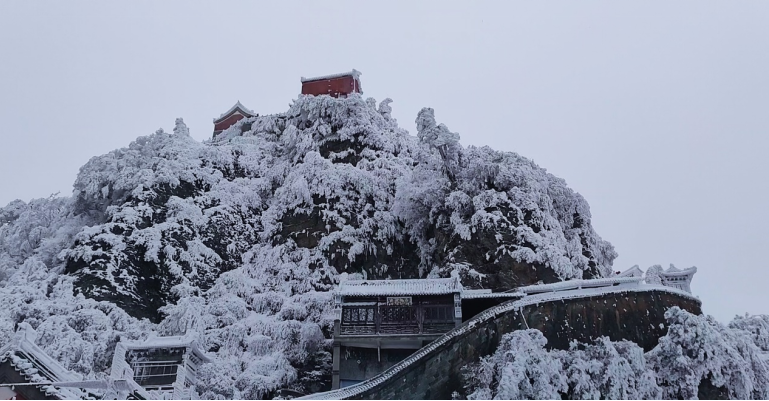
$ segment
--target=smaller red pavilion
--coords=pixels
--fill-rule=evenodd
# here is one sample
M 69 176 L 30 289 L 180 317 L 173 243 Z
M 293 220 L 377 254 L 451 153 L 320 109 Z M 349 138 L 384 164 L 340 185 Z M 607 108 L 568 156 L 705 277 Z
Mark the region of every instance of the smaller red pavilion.
M 303 95 L 312 95 L 316 96 L 323 95 L 328 95 L 334 97 L 339 97 L 348 95 L 352 93 L 361 93 L 362 91 L 359 76 L 362 74 L 358 71 L 353 69 L 352 71 L 348 72 L 323 76 L 311 78 L 301 78 Z
M 254 117 L 258 115 L 238 102 L 219 117 L 214 119 L 214 129 L 213 136 L 215 137 L 220 133 L 230 127 L 243 118 Z

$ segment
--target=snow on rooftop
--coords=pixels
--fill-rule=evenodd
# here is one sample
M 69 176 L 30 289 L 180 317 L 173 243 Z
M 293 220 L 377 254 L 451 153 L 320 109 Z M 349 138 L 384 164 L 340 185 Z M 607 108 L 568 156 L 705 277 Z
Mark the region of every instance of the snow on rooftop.
M 639 265 L 634 265 L 634 266 L 614 276 L 615 277 L 642 277 L 644 273 L 643 272 L 638 266 Z
M 215 123 L 221 120 L 230 114 L 237 110 L 241 111 L 249 117 L 253 117 L 257 115 L 254 111 L 247 108 L 238 100 L 235 105 L 225 112 L 221 114 L 218 118 L 214 118 L 213 121 Z
M 83 379 L 80 374 L 67 370 L 59 362 L 52 358 L 34 343 L 38 333 L 27 323 L 20 323 L 12 341 L 0 350 L 0 363 L 7 361 L 31 383 L 40 382 L 39 389 L 48 395 L 64 399 L 81 399 L 84 394 L 84 390 L 77 388 L 62 388 L 44 383 L 59 382 L 78 382 Z
M 661 275 L 668 276 L 685 276 L 692 275 L 697 272 L 697 267 L 695 266 L 690 267 L 683 270 L 681 270 L 672 265 L 666 270 L 660 272 Z
M 520 292 L 527 294 L 532 294 L 563 291 L 586 288 L 607 287 L 625 283 L 636 283 L 641 281 L 644 279 L 639 276 L 633 276 L 625 277 L 615 276 L 615 277 L 599 279 L 591 279 L 583 280 L 583 279 L 558 282 L 550 284 L 541 284 L 522 287 L 516 289 Z
M 462 292 L 461 298 L 464 300 L 467 299 L 479 299 L 502 298 L 520 298 L 526 295 L 520 292 L 491 292 L 491 290 L 472 290 L 468 291 L 466 290 Z M 482 291 L 489 291 L 487 292 L 480 292 Z
M 467 295 L 480 294 L 487 294 L 492 293 L 492 289 L 463 289 L 462 294 L 463 296 Z
M 163 348 L 188 347 L 193 344 L 194 340 L 191 335 L 179 336 L 167 336 L 161 337 L 150 335 L 148 338 L 142 341 L 121 341 L 128 349 L 153 348 Z
M 206 362 L 210 362 L 210 360 L 198 347 L 196 339 L 197 337 L 195 333 L 189 333 L 182 336 L 162 336 L 151 335 L 143 341 L 121 341 L 121 344 L 128 350 L 146 349 L 155 348 L 192 348 L 197 355 Z
M 345 296 L 397 296 L 420 295 L 441 295 L 445 294 L 458 293 L 462 291 L 462 285 L 457 277 L 451 278 L 423 279 L 381 280 L 342 280 L 335 292 L 340 295 Z
M 357 80 L 362 73 L 354 69 L 352 71 L 348 72 L 333 74 L 328 75 L 309 78 L 301 77 L 301 83 L 332 79 L 348 76 L 351 76 Z

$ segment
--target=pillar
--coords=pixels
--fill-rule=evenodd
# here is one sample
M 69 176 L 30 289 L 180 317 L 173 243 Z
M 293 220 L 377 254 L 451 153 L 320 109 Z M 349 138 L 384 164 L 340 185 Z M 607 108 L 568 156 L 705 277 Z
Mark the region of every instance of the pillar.
M 340 389 L 340 360 L 341 354 L 340 350 L 340 346 L 337 342 L 333 347 L 333 351 L 332 374 L 332 389 Z
M 459 293 L 455 293 L 454 296 L 454 315 L 455 327 L 457 327 L 461 326 L 462 322 L 462 311 L 461 294 Z
M 336 319 L 334 322 L 334 338 L 333 349 L 332 372 L 332 389 L 340 389 L 340 370 L 341 354 L 340 345 L 338 337 L 340 333 L 340 320 Z

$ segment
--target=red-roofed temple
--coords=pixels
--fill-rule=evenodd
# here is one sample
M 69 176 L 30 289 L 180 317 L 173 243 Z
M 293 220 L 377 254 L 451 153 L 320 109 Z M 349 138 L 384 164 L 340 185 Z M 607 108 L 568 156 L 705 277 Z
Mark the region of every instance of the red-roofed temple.
M 302 85 L 301 94 L 308 96 L 319 96 L 326 95 L 337 98 L 346 96 L 353 93 L 362 93 L 360 78 L 361 73 L 354 69 L 349 72 L 334 74 L 310 78 L 301 78 Z M 234 106 L 213 121 L 214 124 L 213 137 L 215 137 L 223 131 L 231 127 L 243 118 L 255 117 L 259 115 L 244 106 L 238 101 Z
M 245 107 L 238 101 L 237 103 L 219 117 L 214 119 L 214 128 L 213 137 L 216 137 L 218 134 L 227 129 L 239 121 L 244 118 L 253 117 L 257 116 L 257 114 Z

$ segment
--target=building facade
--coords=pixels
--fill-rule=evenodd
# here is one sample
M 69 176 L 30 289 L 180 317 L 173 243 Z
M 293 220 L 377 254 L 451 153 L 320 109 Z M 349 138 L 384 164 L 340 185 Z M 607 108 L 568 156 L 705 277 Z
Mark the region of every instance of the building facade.
M 462 286 L 457 277 L 436 279 L 392 280 L 342 280 L 334 293 L 336 317 L 334 328 L 333 371 L 332 385 L 334 389 L 357 383 L 380 373 L 450 330 L 460 325 L 462 321 L 461 294 Z
M 156 337 L 151 335 L 146 341 L 121 341 L 116 347 L 110 375 L 112 380 L 131 379 L 152 395 L 165 399 L 190 399 L 194 394 L 193 388 L 197 381 L 197 369 L 204 363 L 211 361 L 199 348 L 194 334 L 189 333 L 183 336 Z
M 693 276 L 697 271 L 695 266 L 682 270 L 679 269 L 672 265 L 666 270 L 659 272 L 659 277 L 663 285 L 675 288 L 691 293 L 691 283 Z
M 303 95 L 314 95 L 312 96 L 328 95 L 334 97 L 340 97 L 355 93 L 361 93 L 362 91 L 359 77 L 362 74 L 358 71 L 353 69 L 352 71 L 343 73 L 310 78 L 301 77 Z

